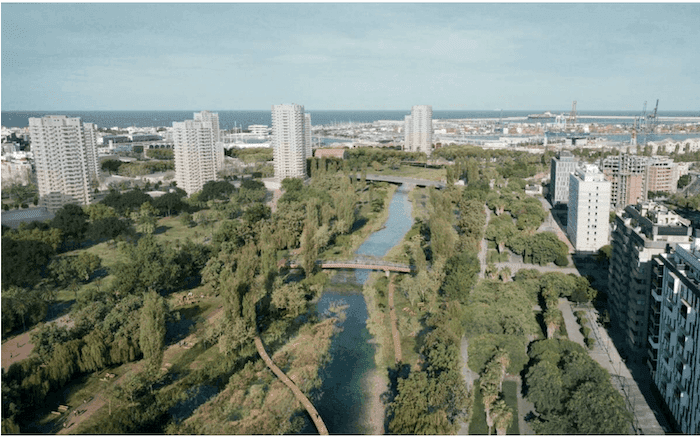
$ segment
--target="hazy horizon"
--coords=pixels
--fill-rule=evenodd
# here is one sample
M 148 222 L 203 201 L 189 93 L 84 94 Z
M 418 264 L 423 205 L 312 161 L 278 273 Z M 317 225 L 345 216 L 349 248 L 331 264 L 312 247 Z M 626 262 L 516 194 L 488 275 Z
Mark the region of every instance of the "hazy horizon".
M 2 109 L 10 111 L 48 111 L 74 107 L 89 110 L 178 110 L 231 107 L 254 108 L 230 110 L 268 110 L 273 103 L 295 102 L 317 110 L 408 110 L 415 104 L 431 104 L 434 110 L 473 110 L 569 111 L 575 99 L 579 110 L 640 111 L 645 100 L 651 106 L 660 99 L 660 111 L 700 109 L 700 59 L 696 45 L 700 38 L 700 4 L 696 3 L 440 3 L 116 3 L 2 3 Z

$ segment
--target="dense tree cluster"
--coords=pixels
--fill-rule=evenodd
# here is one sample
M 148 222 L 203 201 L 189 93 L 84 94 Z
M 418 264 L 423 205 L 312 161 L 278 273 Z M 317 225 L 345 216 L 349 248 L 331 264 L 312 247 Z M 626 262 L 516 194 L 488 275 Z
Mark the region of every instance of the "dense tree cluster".
M 389 408 L 390 412 L 389 431 L 394 434 L 454 434 L 459 428 L 462 421 L 466 421 L 471 414 L 473 399 L 468 390 L 460 371 L 460 357 L 458 337 L 442 321 L 440 316 L 433 318 L 429 332 L 424 336 L 421 354 L 426 358 L 420 371 L 413 371 L 398 378 L 397 394 Z
M 591 358 L 581 346 L 568 340 L 550 339 L 532 343 L 529 354 L 531 361 L 525 379 L 528 392 L 527 399 L 534 403 L 538 416 L 532 424 L 537 434 L 626 434 L 630 433 L 632 414 L 627 411 L 624 399 L 611 384 L 610 375 Z

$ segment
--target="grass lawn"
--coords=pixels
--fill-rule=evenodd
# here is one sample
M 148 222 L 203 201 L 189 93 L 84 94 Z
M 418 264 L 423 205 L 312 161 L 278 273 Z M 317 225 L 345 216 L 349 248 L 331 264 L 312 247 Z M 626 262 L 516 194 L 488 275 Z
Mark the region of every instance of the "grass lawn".
M 221 221 L 215 222 L 207 228 L 200 225 L 193 227 L 189 227 L 181 223 L 178 216 L 160 218 L 157 223 L 156 231 L 155 235 L 159 242 L 174 242 L 178 239 L 182 244 L 188 238 L 197 243 L 201 243 L 215 233 Z M 202 210 L 207 212 L 209 210 Z
M 486 417 L 483 405 L 483 402 L 478 383 L 475 383 L 474 387 L 476 391 L 473 411 L 469 426 L 469 435 L 485 435 L 489 434 L 486 422 Z M 510 435 L 519 435 L 519 429 L 518 420 L 519 414 L 517 404 L 517 385 L 515 381 L 504 381 L 503 386 L 503 396 L 506 403 L 513 412 L 513 419 L 511 424 L 505 432 Z M 496 431 L 494 426 L 492 434 L 495 435 Z
M 409 177 L 419 179 L 423 179 L 435 181 L 442 181 L 446 179 L 446 172 L 445 168 L 441 168 L 437 169 L 433 168 L 428 168 L 405 165 L 401 165 L 400 169 L 396 170 L 388 168 L 384 169 L 378 173 L 389 176 L 394 176 Z M 372 173 L 374 170 L 368 172 Z

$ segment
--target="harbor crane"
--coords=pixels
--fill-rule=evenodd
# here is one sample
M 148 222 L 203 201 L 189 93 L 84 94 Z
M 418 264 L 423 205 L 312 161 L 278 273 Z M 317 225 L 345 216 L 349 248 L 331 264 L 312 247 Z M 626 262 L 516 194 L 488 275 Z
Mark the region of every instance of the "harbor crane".
M 659 99 L 657 99 L 655 108 L 652 114 L 650 114 L 647 116 L 649 120 L 647 124 L 647 128 L 649 133 L 649 141 L 653 141 L 654 137 L 654 133 L 655 133 L 658 122 L 658 114 L 657 116 L 658 109 Z
M 569 116 L 568 122 L 571 123 L 572 127 L 576 122 L 577 118 L 576 109 L 577 101 L 573 101 L 572 108 L 572 109 Z

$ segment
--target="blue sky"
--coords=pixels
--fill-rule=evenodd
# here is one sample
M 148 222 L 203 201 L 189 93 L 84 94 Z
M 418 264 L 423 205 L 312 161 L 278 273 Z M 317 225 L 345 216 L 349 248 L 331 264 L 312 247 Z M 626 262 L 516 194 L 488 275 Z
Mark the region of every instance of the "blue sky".
M 113 4 L 34 4 L 2 3 L 2 110 L 72 110 L 207 109 L 220 110 L 267 109 L 278 103 L 300 103 L 308 109 L 405 109 L 417 104 L 432 104 L 434 109 L 482 109 L 565 110 L 577 99 L 579 110 L 641 110 L 644 101 L 660 100 L 660 110 L 700 110 L 700 3 L 662 4 L 524 4 L 313 3 Z

